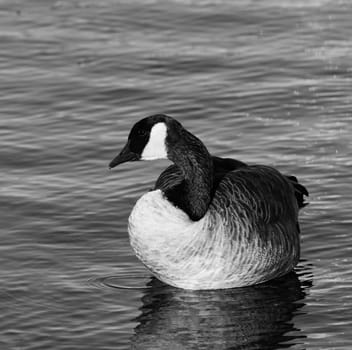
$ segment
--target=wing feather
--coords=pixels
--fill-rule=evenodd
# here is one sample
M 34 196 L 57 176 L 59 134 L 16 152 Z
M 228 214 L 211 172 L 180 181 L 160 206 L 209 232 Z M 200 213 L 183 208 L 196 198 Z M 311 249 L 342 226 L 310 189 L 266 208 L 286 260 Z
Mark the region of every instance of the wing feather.
M 304 186 L 298 183 L 297 178 L 293 176 L 285 176 L 272 167 L 260 165 L 248 165 L 237 160 L 217 157 L 213 157 L 215 174 L 214 195 L 213 203 L 216 203 L 216 207 L 226 211 L 226 215 L 231 215 L 230 211 L 239 211 L 244 216 L 262 225 L 293 219 L 297 220 L 298 213 L 298 209 L 306 205 L 304 201 L 304 196 L 308 196 L 308 192 Z M 173 188 L 177 191 L 178 186 L 181 185 L 184 179 L 182 172 L 179 167 L 175 165 L 171 165 L 163 171 L 157 180 L 155 185 L 155 189 L 160 189 L 164 192 Z
M 298 214 L 298 207 L 295 195 L 294 188 L 286 177 L 273 168 L 266 166 L 257 165 L 244 167 L 228 173 L 224 176 L 217 189 L 214 198 L 216 205 L 223 208 L 226 206 L 226 211 L 240 211 L 244 212 L 247 218 L 259 225 L 273 224 L 278 222 L 292 219 L 297 220 Z

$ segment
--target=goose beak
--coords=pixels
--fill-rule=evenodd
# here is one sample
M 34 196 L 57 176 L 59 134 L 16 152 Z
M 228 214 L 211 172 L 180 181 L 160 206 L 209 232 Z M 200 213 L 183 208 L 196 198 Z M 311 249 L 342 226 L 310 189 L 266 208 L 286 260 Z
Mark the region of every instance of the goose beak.
M 131 151 L 129 145 L 129 141 L 124 147 L 120 153 L 110 162 L 109 167 L 111 169 L 122 163 L 130 161 L 135 161 L 140 159 L 140 156 L 137 154 Z

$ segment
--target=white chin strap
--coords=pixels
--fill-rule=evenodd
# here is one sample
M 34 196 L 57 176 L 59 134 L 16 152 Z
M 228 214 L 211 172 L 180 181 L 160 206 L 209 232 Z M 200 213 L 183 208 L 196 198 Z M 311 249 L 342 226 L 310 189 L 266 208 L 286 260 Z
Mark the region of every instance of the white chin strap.
M 144 149 L 141 155 L 141 159 L 144 160 L 167 159 L 167 151 L 165 142 L 167 135 L 167 128 L 165 123 L 161 122 L 154 125 L 151 130 L 149 140 Z

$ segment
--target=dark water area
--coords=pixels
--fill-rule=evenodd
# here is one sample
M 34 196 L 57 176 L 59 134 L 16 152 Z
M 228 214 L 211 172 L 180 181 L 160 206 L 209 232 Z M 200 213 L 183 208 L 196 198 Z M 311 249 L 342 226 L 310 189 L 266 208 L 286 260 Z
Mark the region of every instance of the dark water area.
M 351 230 L 352 192 L 350 176 L 352 165 L 352 20 L 352 3 L 348 1 L 308 0 L 261 1 L 239 0 L 200 1 L 184 0 L 81 1 L 1 0 L 0 5 L 0 187 L 0 349 L 352 349 L 352 259 Z M 128 242 L 127 219 L 135 201 L 148 190 L 167 163 L 162 161 L 133 163 L 109 172 L 108 164 L 124 144 L 131 125 L 142 117 L 159 112 L 170 114 L 205 142 L 211 153 L 254 163 L 273 165 L 285 174 L 296 175 L 310 191 L 309 205 L 301 211 L 302 259 L 294 274 L 259 286 L 231 290 L 194 292 L 171 288 L 156 281 L 133 254 Z

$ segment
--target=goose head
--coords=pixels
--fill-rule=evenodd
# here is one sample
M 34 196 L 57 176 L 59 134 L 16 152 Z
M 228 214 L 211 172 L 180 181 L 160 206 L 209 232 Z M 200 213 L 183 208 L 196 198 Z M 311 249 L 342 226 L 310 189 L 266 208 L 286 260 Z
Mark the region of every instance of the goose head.
M 167 159 L 172 160 L 172 147 L 177 141 L 179 139 L 183 129 L 182 125 L 174 119 L 166 115 L 158 114 L 140 120 L 132 127 L 126 144 L 120 153 L 110 162 L 109 167 L 112 168 L 122 163 L 130 161 L 146 160 Z

